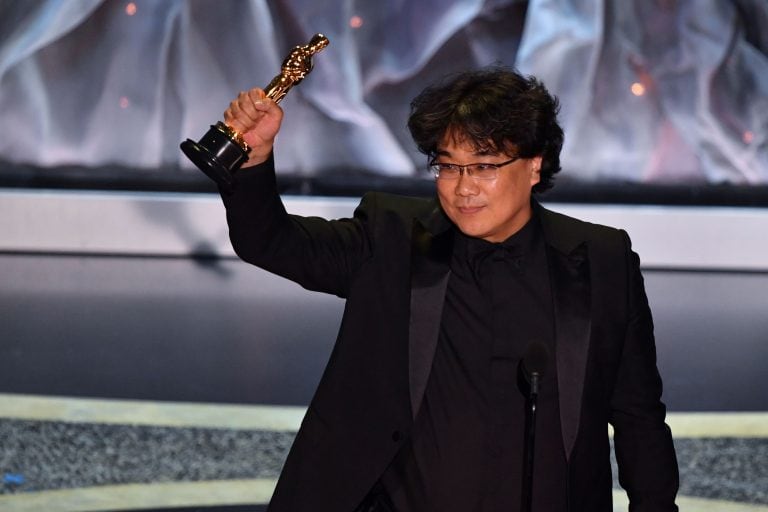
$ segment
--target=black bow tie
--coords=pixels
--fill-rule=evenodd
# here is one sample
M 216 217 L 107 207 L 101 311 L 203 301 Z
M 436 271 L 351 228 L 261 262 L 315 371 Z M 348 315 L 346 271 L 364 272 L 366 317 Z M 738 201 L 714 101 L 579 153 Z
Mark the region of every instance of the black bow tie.
M 516 273 L 523 273 L 524 261 L 525 257 L 521 247 L 515 244 L 509 245 L 498 243 L 492 243 L 481 241 L 473 241 L 468 244 L 467 251 L 468 260 L 477 277 L 483 276 L 491 267 L 493 263 L 503 262 L 507 263 L 506 268 Z

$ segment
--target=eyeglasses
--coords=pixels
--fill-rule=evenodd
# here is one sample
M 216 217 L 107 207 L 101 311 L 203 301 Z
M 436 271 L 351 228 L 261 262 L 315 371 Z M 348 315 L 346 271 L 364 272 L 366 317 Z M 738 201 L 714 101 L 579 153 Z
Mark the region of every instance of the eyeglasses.
M 481 180 L 492 180 L 498 178 L 498 170 L 502 167 L 517 161 L 520 157 L 516 156 L 504 162 L 496 164 L 486 163 L 475 163 L 463 165 L 448 163 L 443 163 L 432 160 L 429 165 L 430 170 L 436 179 L 445 180 L 452 180 L 457 179 L 465 173 L 469 176 Z

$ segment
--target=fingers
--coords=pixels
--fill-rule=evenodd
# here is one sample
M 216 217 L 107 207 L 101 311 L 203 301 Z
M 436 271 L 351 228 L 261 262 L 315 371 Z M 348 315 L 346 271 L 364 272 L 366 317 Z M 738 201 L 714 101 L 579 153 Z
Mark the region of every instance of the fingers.
M 248 91 L 241 92 L 230 104 L 224 113 L 224 123 L 241 135 L 243 140 L 250 148 L 248 165 L 255 164 L 262 162 L 271 154 L 275 138 L 280 128 L 283 116 L 283 111 L 272 98 L 267 97 L 263 89 L 255 88 Z
M 240 92 L 236 99 L 232 101 L 224 114 L 225 123 L 234 129 L 241 133 L 249 131 L 266 114 L 275 106 L 274 102 L 265 95 L 264 91 L 258 88 L 255 88 L 248 91 Z

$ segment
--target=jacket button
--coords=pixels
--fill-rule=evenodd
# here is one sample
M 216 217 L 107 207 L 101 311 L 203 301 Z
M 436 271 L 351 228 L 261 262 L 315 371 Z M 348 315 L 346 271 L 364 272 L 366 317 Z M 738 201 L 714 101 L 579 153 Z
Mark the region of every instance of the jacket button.
M 401 432 L 396 430 L 396 431 L 393 432 L 391 437 L 394 442 L 398 442 L 401 440 L 402 436 Z

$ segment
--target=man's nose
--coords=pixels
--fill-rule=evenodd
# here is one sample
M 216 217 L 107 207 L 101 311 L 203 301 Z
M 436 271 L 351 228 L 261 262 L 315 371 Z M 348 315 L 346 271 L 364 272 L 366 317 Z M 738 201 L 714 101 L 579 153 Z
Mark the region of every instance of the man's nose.
M 456 195 L 463 196 L 476 195 L 479 190 L 476 180 L 467 173 L 465 168 L 464 170 L 457 179 L 456 184 L 455 191 Z

